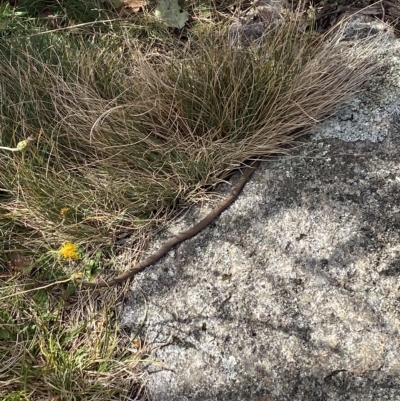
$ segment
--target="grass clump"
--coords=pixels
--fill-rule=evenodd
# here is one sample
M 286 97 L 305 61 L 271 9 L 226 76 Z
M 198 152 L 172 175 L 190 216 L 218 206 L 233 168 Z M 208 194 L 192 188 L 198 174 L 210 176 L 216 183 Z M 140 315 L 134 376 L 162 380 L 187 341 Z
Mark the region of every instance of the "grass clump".
M 140 352 L 125 351 L 117 338 L 116 319 L 105 305 L 117 305 L 118 293 L 112 289 L 100 294 L 75 291 L 73 277 L 100 271 L 105 275 L 126 267 L 117 264 L 114 239 L 127 232 L 132 232 L 137 240 L 136 259 L 146 244 L 145 238 L 153 227 L 162 225 L 176 208 L 191 204 L 203 196 L 203 188 L 214 186 L 248 159 L 281 153 L 318 120 L 331 113 L 345 100 L 359 90 L 380 64 L 372 57 L 380 38 L 362 40 L 355 44 L 341 41 L 341 30 L 326 39 L 311 33 L 301 34 L 297 21 L 286 21 L 274 27 L 258 42 L 244 42 L 228 28 L 198 29 L 186 43 L 174 38 L 137 43 L 137 31 L 121 24 L 117 32 L 81 34 L 65 31 L 0 39 L 0 147 L 12 149 L 28 137 L 36 137 L 26 148 L 15 152 L 0 148 L 0 234 L 3 239 L 1 246 L 0 321 L 0 357 L 5 368 L 0 372 L 4 397 L 28 397 L 32 399 L 111 400 L 126 395 L 138 381 Z
M 0 122 L 2 129 L 0 146 L 14 146 L 28 136 L 38 135 L 37 144 L 24 154 L 3 152 L 3 166 L 0 170 L 0 183 L 10 200 L 2 206 L 10 210 L 25 210 L 24 214 L 12 220 L 31 229 L 41 237 L 41 247 L 53 247 L 63 241 L 107 243 L 122 231 L 140 229 L 150 221 L 164 218 L 173 207 L 193 201 L 199 188 L 214 185 L 230 171 L 251 157 L 279 152 L 320 118 L 330 113 L 345 99 L 360 87 L 377 66 L 369 57 L 373 44 L 362 43 L 356 48 L 345 43 L 337 44 L 337 37 L 324 45 L 320 37 L 299 35 L 294 24 L 285 27 L 277 26 L 259 45 L 243 46 L 234 44 L 228 32 L 224 30 L 199 39 L 182 49 L 172 42 L 172 51 L 162 53 L 133 48 L 128 37 L 107 38 L 99 37 L 88 43 L 76 37 L 42 36 L 5 42 L 0 47 L 1 85 Z M 66 207 L 70 211 L 64 216 L 61 211 Z

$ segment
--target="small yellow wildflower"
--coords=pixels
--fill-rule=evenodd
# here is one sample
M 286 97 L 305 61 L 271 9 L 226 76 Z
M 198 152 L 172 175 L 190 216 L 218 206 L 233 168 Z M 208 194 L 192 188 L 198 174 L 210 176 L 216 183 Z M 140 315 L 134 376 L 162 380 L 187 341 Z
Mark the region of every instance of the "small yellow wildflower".
M 80 257 L 78 251 L 78 246 L 74 243 L 70 242 L 66 242 L 68 243 L 63 244 L 59 252 L 62 257 L 66 259 L 79 259 Z
M 70 208 L 68 207 L 63 207 L 62 209 L 61 207 L 60 213 L 62 216 L 66 216 L 67 214 L 70 210 Z

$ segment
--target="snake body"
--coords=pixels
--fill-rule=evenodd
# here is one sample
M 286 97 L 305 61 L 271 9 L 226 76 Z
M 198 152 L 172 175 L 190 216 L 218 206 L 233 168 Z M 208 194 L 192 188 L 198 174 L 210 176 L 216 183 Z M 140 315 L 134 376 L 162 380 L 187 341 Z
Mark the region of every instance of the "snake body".
M 260 163 L 259 161 L 253 161 L 245 170 L 242 176 L 236 184 L 228 196 L 223 200 L 204 218 L 188 230 L 183 231 L 169 239 L 164 245 L 155 252 L 135 265 L 130 269 L 115 277 L 107 280 L 103 280 L 95 282 L 81 281 L 79 282 L 85 287 L 93 287 L 97 288 L 102 287 L 108 287 L 122 283 L 131 278 L 149 266 L 155 263 L 159 260 L 176 245 L 196 235 L 205 228 L 219 216 L 222 212 L 228 208 L 238 196 L 241 191 L 250 178 L 253 173 L 258 167 Z

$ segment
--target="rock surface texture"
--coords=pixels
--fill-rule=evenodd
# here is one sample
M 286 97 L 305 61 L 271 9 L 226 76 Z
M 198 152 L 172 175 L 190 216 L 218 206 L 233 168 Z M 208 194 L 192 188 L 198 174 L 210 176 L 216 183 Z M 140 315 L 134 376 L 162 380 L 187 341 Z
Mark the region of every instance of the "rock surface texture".
M 185 242 L 158 263 L 137 276 L 132 285 L 132 292 L 124 308 L 122 324 L 151 345 L 170 341 L 168 345 L 156 348 L 146 369 L 149 392 L 153 401 L 283 401 L 400 400 L 400 41 L 393 39 L 394 52 L 383 75 L 372 82 L 366 93 L 346 105 L 336 115 L 317 125 L 310 141 L 285 158 L 262 163 L 236 202 L 211 225 L 197 236 Z M 159 237 L 155 246 L 162 244 L 164 239 L 190 226 L 209 210 L 204 206 L 189 212 L 172 224 L 170 230 Z M 222 196 L 229 192 L 230 185 L 224 183 L 219 190 Z

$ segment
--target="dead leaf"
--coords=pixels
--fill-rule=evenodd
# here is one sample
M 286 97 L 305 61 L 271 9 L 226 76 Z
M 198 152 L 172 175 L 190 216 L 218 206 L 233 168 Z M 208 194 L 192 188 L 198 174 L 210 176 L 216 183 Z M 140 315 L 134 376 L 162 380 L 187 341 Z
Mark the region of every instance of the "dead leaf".
M 21 254 L 16 253 L 12 253 L 9 258 L 8 264 L 12 271 L 16 272 L 20 272 L 21 271 L 25 268 L 32 264 L 33 260 L 29 257 Z
M 177 0 L 156 0 L 157 6 L 155 10 L 155 14 L 157 18 L 161 19 L 167 26 L 182 29 L 189 18 L 189 14 L 186 10 L 182 10 Z
M 144 6 L 146 2 L 145 0 L 124 0 L 123 2 L 125 7 L 128 9 L 129 9 L 134 12 L 137 12 L 141 10 Z

